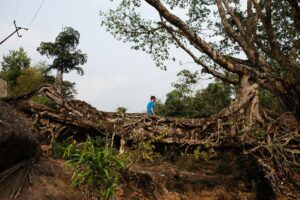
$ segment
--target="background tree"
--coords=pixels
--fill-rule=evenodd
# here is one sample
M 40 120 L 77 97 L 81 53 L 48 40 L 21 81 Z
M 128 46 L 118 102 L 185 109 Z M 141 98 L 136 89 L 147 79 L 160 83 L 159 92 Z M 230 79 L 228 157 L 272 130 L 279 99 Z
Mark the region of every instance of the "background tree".
M 171 84 L 176 90 L 181 91 L 181 93 L 185 96 L 192 96 L 194 92 L 194 90 L 200 79 L 198 72 L 199 71 L 196 71 L 193 73 L 186 69 L 181 71 L 177 74 L 178 79 L 177 82 Z
M 199 81 L 198 73 L 197 71 L 193 73 L 188 70 L 183 70 L 177 74 L 178 79 L 176 83 L 172 83 L 172 85 L 175 89 L 167 94 L 165 103 L 158 102 L 156 105 L 157 114 L 165 116 L 175 117 L 196 118 L 201 118 L 208 117 L 220 111 L 226 107 L 230 105 L 232 98 L 231 98 L 233 91 L 232 87 L 228 84 L 218 81 L 219 82 L 210 83 L 205 89 L 199 90 L 194 91 Z
M 48 70 L 52 70 L 53 69 L 57 70 L 57 74 L 55 83 L 57 87 L 59 93 L 62 94 L 63 80 L 63 73 L 68 73 L 73 70 L 76 70 L 78 74 L 83 75 L 84 72 L 81 66 L 87 62 L 87 56 L 77 49 L 79 42 L 80 36 L 79 32 L 70 27 L 65 27 L 61 33 L 59 33 L 54 42 L 42 42 L 37 49 L 42 55 L 46 55 L 49 58 L 54 58 L 53 63 L 49 65 Z
M 1 73 L 1 78 L 2 78 L 7 81 L 9 90 L 9 94 L 10 93 L 12 88 L 17 84 L 17 80 L 20 75 L 22 70 L 29 67 L 31 62 L 31 60 L 27 55 L 27 54 L 22 47 L 17 50 L 10 50 L 8 55 L 4 56 L 3 55 L 3 59 L 1 63 L 2 68 Z
M 112 9 L 106 13 L 102 12 L 102 23 L 117 39 L 132 43 L 134 49 L 140 49 L 152 55 L 158 66 L 163 66 L 164 61 L 171 58 L 169 52 L 171 44 L 179 47 L 189 55 L 193 61 L 202 66 L 204 72 L 208 73 L 220 80 L 239 86 L 237 97 L 242 100 L 241 94 L 250 95 L 257 94 L 252 99 L 251 114 L 259 121 L 258 104 L 258 86 L 265 88 L 278 98 L 281 105 L 285 110 L 293 111 L 300 118 L 300 68 L 299 64 L 300 30 L 299 5 L 296 0 L 249 0 L 245 1 L 227 0 L 152 0 L 122 0 L 115 9 Z M 145 4 L 149 4 L 158 14 L 156 19 L 154 14 L 148 19 L 139 9 Z
M 17 79 L 15 87 L 12 89 L 11 94 L 13 96 L 25 94 L 38 87 L 47 82 L 46 81 L 46 80 L 42 73 L 43 73 L 43 69 L 39 68 L 28 67 L 22 70 L 20 75 Z
M 55 81 L 55 76 L 51 75 L 47 65 L 45 61 L 40 62 L 34 66 L 30 66 L 30 59 L 27 55 L 23 48 L 16 50 L 11 50 L 7 56 L 3 56 L 2 66 L 2 70 L 0 74 L 2 78 L 8 82 L 9 95 L 13 96 L 22 95 L 27 93 L 43 84 L 48 83 L 53 84 Z M 65 99 L 73 99 L 77 93 L 75 86 L 75 82 L 63 81 L 62 86 L 62 97 Z M 33 98 L 39 102 L 49 102 L 49 99 L 43 96 Z
M 63 80 L 62 85 L 62 97 L 65 99 L 74 99 L 76 94 L 77 94 L 76 85 L 76 83 L 75 82 L 71 82 L 66 80 Z M 46 62 L 45 61 L 41 61 L 34 67 L 40 69 L 42 74 L 44 78 L 46 83 L 50 83 L 51 84 L 55 83 L 55 77 L 52 75 L 51 75 Z
M 219 81 L 219 82 L 210 83 L 206 88 L 202 90 L 198 90 L 194 98 L 192 108 L 193 112 L 193 116 L 191 117 L 199 118 L 208 117 L 216 113 L 217 113 L 228 106 L 229 106 L 232 100 L 232 95 L 233 91 L 232 87 L 228 84 Z

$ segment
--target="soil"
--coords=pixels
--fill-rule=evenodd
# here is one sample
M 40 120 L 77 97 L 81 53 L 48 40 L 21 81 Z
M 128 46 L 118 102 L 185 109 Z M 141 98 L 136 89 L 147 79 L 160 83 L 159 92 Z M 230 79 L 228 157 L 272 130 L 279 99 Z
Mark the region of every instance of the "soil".
M 127 175 L 124 176 L 123 184 L 117 193 L 117 199 L 124 200 L 158 200 L 162 199 L 177 200 L 231 200 L 273 199 L 268 194 L 267 187 L 264 196 L 258 194 L 257 185 L 253 178 L 245 176 L 245 168 L 242 167 L 238 161 L 238 157 L 231 153 L 222 153 L 222 155 L 208 160 L 200 159 L 196 160 L 193 155 L 184 155 L 176 158 L 176 162 L 172 162 L 163 159 L 157 163 L 145 163 L 145 162 L 134 165 Z
M 196 159 L 193 154 L 189 154 L 177 155 L 171 159 L 167 156 L 162 156 L 153 162 L 144 161 L 135 164 L 125 172 L 121 180 L 121 184 L 116 193 L 115 199 L 118 200 L 214 200 L 247 200 L 262 199 L 267 200 L 272 198 L 268 193 L 267 187 L 263 189 L 264 196 L 259 196 L 258 191 L 258 187 L 265 187 L 257 185 L 254 178 L 246 175 L 246 170 L 239 156 L 232 152 L 224 152 L 214 153 L 212 154 L 203 154 L 202 157 Z M 0 188 L 0 200 L 11 200 L 14 193 L 17 198 L 15 199 L 28 200 L 78 200 L 83 198 L 78 192 L 71 188 L 71 182 L 72 172 L 66 166 L 64 161 L 41 158 L 38 162 L 27 167 L 18 170 L 18 175 L 7 183 L 4 187 Z M 19 179 L 28 173 L 26 184 L 22 184 Z M 251 174 L 248 170 L 247 174 Z
M 49 159 L 41 158 L 38 162 L 24 168 L 19 169 L 15 175 L 14 173 L 14 178 L 7 181 L 5 185 L 0 188 L 0 200 L 10 200 L 14 198 L 21 200 L 72 200 L 76 197 L 74 192 L 71 186 L 71 180 L 72 172 L 66 168 L 63 161 L 59 160 L 53 160 Z

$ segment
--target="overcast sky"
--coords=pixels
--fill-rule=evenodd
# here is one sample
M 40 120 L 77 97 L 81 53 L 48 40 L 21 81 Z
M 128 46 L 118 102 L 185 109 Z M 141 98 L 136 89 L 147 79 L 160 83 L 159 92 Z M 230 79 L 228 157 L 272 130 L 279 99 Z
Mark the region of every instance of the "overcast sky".
M 176 56 L 185 64 L 180 66 L 178 62 L 171 62 L 167 63 L 168 71 L 163 71 L 156 67 L 150 56 L 144 53 L 130 49 L 130 44 L 125 44 L 115 39 L 100 26 L 99 10 L 109 8 L 112 3 L 108 0 L 45 0 L 43 5 L 31 25 L 29 25 L 43 0 L 0 0 L 0 40 L 2 40 L 7 36 L 14 31 L 13 20 L 16 20 L 18 26 L 25 27 L 29 27 L 29 31 L 22 32 L 23 38 L 18 38 L 16 34 L 0 46 L 0 60 L 2 60 L 2 56 L 8 54 L 9 50 L 16 49 L 23 47 L 32 60 L 32 65 L 47 59 L 40 55 L 36 50 L 41 41 L 48 42 L 53 42 L 58 33 L 66 26 L 70 26 L 79 31 L 81 35 L 79 49 L 88 55 L 88 62 L 84 66 L 85 75 L 80 76 L 74 72 L 64 76 L 65 79 L 76 83 L 78 94 L 76 98 L 87 102 L 101 110 L 108 111 L 114 111 L 119 105 L 128 108 L 128 112 L 142 112 L 146 110 L 146 105 L 151 95 L 155 95 L 159 99 L 164 100 L 166 94 L 172 90 L 171 83 L 177 80 L 176 75 L 181 69 L 188 69 L 192 71 L 200 68 L 192 64 L 188 64 L 191 60 L 182 52 L 175 52 Z M 202 81 L 199 87 L 203 87 L 207 85 L 207 81 Z

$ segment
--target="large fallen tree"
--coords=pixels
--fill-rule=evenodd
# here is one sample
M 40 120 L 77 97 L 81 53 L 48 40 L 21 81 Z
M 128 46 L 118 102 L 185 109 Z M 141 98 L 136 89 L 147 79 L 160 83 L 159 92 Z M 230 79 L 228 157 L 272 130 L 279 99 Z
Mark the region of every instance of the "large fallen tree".
M 50 85 L 45 85 L 27 94 L 16 97 L 2 99 L 14 106 L 25 115 L 28 120 L 34 125 L 38 140 L 42 144 L 47 145 L 47 150 L 51 150 L 51 148 L 58 138 L 65 138 L 71 136 L 84 138 L 88 135 L 99 135 L 117 141 L 122 152 L 126 142 L 140 138 L 149 139 L 162 135 L 161 139 L 156 142 L 167 144 L 178 144 L 183 145 L 187 148 L 192 146 L 207 145 L 211 148 L 216 148 L 229 147 L 237 149 L 245 155 L 255 159 L 268 180 L 274 192 L 278 196 L 286 196 L 292 199 L 300 198 L 299 193 L 299 170 L 300 166 L 299 153 L 300 155 L 299 146 L 300 138 L 299 131 L 300 125 L 298 121 L 294 118 L 292 113 L 286 113 L 276 118 L 264 111 L 258 122 L 253 124 L 253 119 L 248 115 L 251 110 L 251 106 L 256 97 L 256 85 L 248 86 L 241 95 L 239 99 L 235 100 L 229 107 L 214 115 L 206 119 L 189 119 L 167 118 L 158 117 L 156 118 L 150 118 L 144 114 L 140 113 L 111 113 L 99 111 L 85 102 L 76 100 L 62 100 L 56 90 Z M 34 103 L 29 99 L 33 96 L 38 94 L 43 94 L 50 98 L 53 103 L 51 107 Z

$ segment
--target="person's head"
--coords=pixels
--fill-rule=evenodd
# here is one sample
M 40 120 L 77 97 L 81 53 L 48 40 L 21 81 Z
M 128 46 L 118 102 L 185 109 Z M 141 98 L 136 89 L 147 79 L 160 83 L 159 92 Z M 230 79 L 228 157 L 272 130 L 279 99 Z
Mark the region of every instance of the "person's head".
M 156 97 L 155 96 L 151 96 L 150 100 L 154 102 L 156 101 Z

